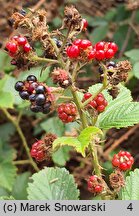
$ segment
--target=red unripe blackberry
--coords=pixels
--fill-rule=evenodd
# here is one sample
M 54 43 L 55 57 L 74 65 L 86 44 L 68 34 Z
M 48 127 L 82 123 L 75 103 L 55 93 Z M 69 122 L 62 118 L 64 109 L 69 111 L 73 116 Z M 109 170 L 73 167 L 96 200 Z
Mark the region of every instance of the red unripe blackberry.
M 29 52 L 31 51 L 31 47 L 29 43 L 26 43 L 23 47 L 24 52 L 28 53 Z
M 91 60 L 95 58 L 95 55 L 96 51 L 95 50 L 91 50 L 88 54 L 88 60 Z
M 113 50 L 115 54 L 118 50 L 118 46 L 113 42 L 111 42 L 108 44 L 108 48 Z
M 97 107 L 97 111 L 102 112 L 105 110 L 105 106 L 104 105 L 100 105 Z
M 92 45 L 91 41 L 84 39 L 85 40 L 81 40 L 79 47 L 83 49 L 85 49 L 90 46 L 92 46 Z
M 76 39 L 73 43 L 74 45 L 79 46 L 80 46 L 80 44 L 82 40 L 80 39 Z
M 69 46 L 66 51 L 69 58 L 77 58 L 79 56 L 80 52 L 80 50 L 78 46 L 74 45 L 70 46 Z
M 98 50 L 97 52 L 96 50 L 95 57 L 97 60 L 103 60 L 105 57 L 105 51 L 103 50 Z
M 95 48 L 97 51 L 100 50 L 104 50 L 105 46 L 105 42 L 101 41 L 95 44 Z
M 109 59 L 113 57 L 114 57 L 115 51 L 114 53 L 113 49 L 109 49 L 105 51 L 105 58 Z
M 131 169 L 132 166 L 134 162 L 134 159 L 129 152 L 124 151 L 120 151 L 119 153 L 114 155 L 112 161 L 112 165 L 115 167 L 117 167 L 123 171 L 125 171 Z
M 25 37 L 21 36 L 20 36 L 16 39 L 17 41 L 19 46 L 23 46 L 27 43 L 27 39 Z
M 88 27 L 88 23 L 86 19 L 83 18 L 82 20 L 83 26 L 83 30 L 84 30 Z
M 45 146 L 42 140 L 40 140 L 36 142 L 32 145 L 31 152 L 30 153 L 32 157 L 36 159 L 36 161 L 42 162 L 41 161 L 45 160 L 46 157 Z
M 101 193 L 102 192 L 104 187 L 103 188 L 103 183 L 101 178 L 95 175 L 94 176 L 90 176 L 87 182 L 88 188 L 88 190 L 92 193 Z
M 6 48 L 10 53 L 15 54 L 16 53 L 18 48 L 16 43 L 12 41 L 9 41 L 8 43 L 7 41 Z
M 62 104 L 59 106 L 57 112 L 58 110 L 58 115 L 61 120 L 65 123 L 67 123 L 75 121 L 77 113 L 77 110 L 75 105 L 71 103 L 66 103 L 68 104 Z
M 94 108 L 99 112 L 103 112 L 108 104 L 108 103 L 104 97 L 105 96 L 101 93 L 99 93 L 92 101 L 91 100 L 87 106 L 88 108 L 88 105 L 92 106 Z M 86 99 L 87 100 L 93 95 L 91 93 L 87 92 L 88 93 L 85 93 L 82 101 L 83 103 Z

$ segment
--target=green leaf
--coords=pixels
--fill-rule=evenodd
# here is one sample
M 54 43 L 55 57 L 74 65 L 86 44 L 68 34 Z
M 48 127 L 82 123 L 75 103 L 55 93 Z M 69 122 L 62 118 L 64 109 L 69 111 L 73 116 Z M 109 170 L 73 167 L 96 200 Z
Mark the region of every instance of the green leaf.
M 66 145 L 74 147 L 76 150 L 76 151 L 80 153 L 85 157 L 85 150 L 88 146 L 90 142 L 93 138 L 94 137 L 97 135 L 102 135 L 102 131 L 98 128 L 91 126 L 86 128 L 80 133 L 80 134 L 77 138 L 73 137 L 61 137 L 56 139 L 53 143 L 53 150 L 55 150 L 59 148 L 60 146 L 64 146 Z
M 13 108 L 14 100 L 14 98 L 12 94 L 8 92 L 2 92 L 1 90 L 0 95 L 0 107 L 5 108 Z
M 50 118 L 40 124 L 40 125 L 42 128 L 43 129 L 48 133 L 49 132 L 53 133 L 59 136 L 62 136 L 63 132 L 64 134 L 65 127 L 61 120 L 57 117 L 52 117 L 54 118 Z
M 135 77 L 139 79 L 139 62 L 138 62 L 134 64 L 133 69 L 133 73 Z
M 12 196 L 2 196 L 1 195 L 0 200 L 14 200 L 16 199 Z
M 14 134 L 16 130 L 13 124 L 8 122 L 4 124 L 1 124 L 0 127 L 0 139 L 4 142 L 5 140 L 5 142 L 9 141 L 10 137 L 10 136 Z
M 96 124 L 96 126 L 103 128 L 102 125 L 103 119 L 105 122 L 104 118 L 105 120 L 111 113 L 114 110 L 118 108 L 123 105 L 132 101 L 132 98 L 130 90 L 120 84 L 121 85 L 118 85 L 120 91 L 116 99 L 110 101 L 109 99 L 108 102 L 108 106 L 107 106 L 105 111 L 99 115 L 98 120 Z M 105 123 L 106 125 L 106 122 Z
M 71 149 L 71 147 L 69 146 L 64 146 L 60 148 L 58 150 L 52 154 L 52 158 L 55 164 L 57 164 L 59 166 L 65 166 L 66 162 L 70 159 L 70 154 L 69 153 Z
M 124 188 L 123 188 L 121 193 L 122 195 L 122 200 L 139 200 L 139 189 L 138 184 L 139 186 L 139 169 L 135 169 L 135 170 L 130 172 L 130 175 L 126 177 L 126 184 Z
M 92 42 L 95 43 L 96 43 L 101 40 L 105 38 L 107 34 L 108 30 L 108 25 L 106 25 L 102 26 L 96 27 L 90 35 L 90 40 L 94 41 Z
M 126 54 L 125 55 L 131 59 L 132 60 L 136 62 L 137 61 L 139 61 L 139 49 L 133 49 L 124 53 Z
M 30 174 L 31 176 L 30 172 L 27 172 L 23 173 L 17 176 L 17 178 L 15 180 L 14 185 L 12 191 L 12 196 L 17 200 L 26 200 L 27 198 L 27 188 L 29 180 Z
M 9 192 L 5 189 L 2 187 L 0 187 L 0 197 L 5 196 L 9 196 Z
M 12 164 L 11 160 L 10 162 L 6 161 L 2 161 L 4 162 L 0 162 L 0 186 L 9 190 L 10 191 L 12 190 L 12 186 L 13 186 L 16 175 L 16 167 Z
M 99 83 L 94 85 L 90 87 L 89 86 L 88 92 L 89 92 L 93 95 L 97 93 L 102 86 L 102 85 L 103 84 Z M 107 90 L 103 90 L 102 92 L 108 102 L 112 101 L 112 97 L 108 92 Z
M 27 193 L 28 191 L 28 199 L 31 200 L 77 200 L 79 196 L 79 190 L 77 190 L 77 187 L 74 181 L 74 179 L 72 175 L 70 175 L 68 171 L 64 168 L 44 168 L 44 169 L 40 171 L 32 176 L 33 183 L 29 183 L 28 186 Z
M 105 129 L 109 129 L 113 127 L 118 128 L 126 127 L 130 126 L 134 126 L 132 125 L 139 123 L 139 103 L 137 102 L 131 102 L 126 104 L 125 104 L 115 108 L 108 113 L 99 123 L 99 127 Z
M 4 161 L 7 162 L 5 161 L 12 162 L 16 157 L 16 153 L 15 149 L 12 148 L 8 145 L 7 144 L 4 140 L 5 139 L 2 140 L 1 138 L 0 143 L 0 163 Z
M 16 168 L 12 163 L 13 158 L 14 160 L 16 153 L 15 155 L 15 150 L 13 149 L 9 146 L 2 140 L 0 140 L 0 186 L 4 188 L 9 190 L 10 191 L 12 190 L 12 186 L 13 186 L 16 175 Z

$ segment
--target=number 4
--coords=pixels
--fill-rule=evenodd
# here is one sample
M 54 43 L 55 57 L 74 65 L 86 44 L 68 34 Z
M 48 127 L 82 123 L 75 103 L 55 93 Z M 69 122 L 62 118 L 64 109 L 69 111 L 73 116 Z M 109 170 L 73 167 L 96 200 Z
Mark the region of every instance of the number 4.
M 132 203 L 130 203 L 127 208 L 128 210 L 132 211 L 133 210 Z

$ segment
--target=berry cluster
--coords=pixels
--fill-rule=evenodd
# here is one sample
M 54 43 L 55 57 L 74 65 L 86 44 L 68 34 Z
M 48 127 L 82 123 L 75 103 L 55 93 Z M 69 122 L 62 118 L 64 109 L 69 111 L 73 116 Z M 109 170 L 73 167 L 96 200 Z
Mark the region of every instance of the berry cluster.
M 42 84 L 37 82 L 37 78 L 33 75 L 29 75 L 26 80 L 27 81 L 21 82 L 23 81 L 18 81 L 15 85 L 15 90 L 19 92 L 20 97 L 24 100 L 29 100 L 31 102 L 31 106 L 30 107 L 31 111 L 36 112 L 43 112 L 45 114 L 49 113 L 50 111 L 51 102 L 50 101 L 48 98 L 48 92 L 46 86 Z
M 39 140 L 33 144 L 30 152 L 31 156 L 31 157 L 35 158 L 36 161 L 40 162 L 47 159 L 47 163 L 50 159 L 51 161 L 51 156 L 52 150 L 51 152 L 52 146 L 52 144 L 57 137 L 55 134 L 47 133 L 49 134 L 46 134 L 44 138 L 41 140 Z
M 91 107 L 95 109 L 99 112 L 103 112 L 105 109 L 105 108 L 108 104 L 107 100 L 105 99 L 103 94 L 101 93 L 100 93 L 90 102 L 89 103 L 87 106 L 87 107 Z M 83 102 L 89 99 L 92 95 L 91 93 L 87 92 L 86 94 L 85 92 L 82 102 Z
M 118 167 L 120 170 L 125 171 L 131 169 L 132 166 L 134 162 L 134 159 L 129 152 L 125 151 L 121 151 L 117 154 L 115 154 L 112 160 L 112 164 L 114 167 Z
M 109 59 L 113 58 L 116 53 L 118 50 L 118 46 L 113 42 L 106 42 L 102 41 L 97 43 L 96 43 L 94 47 L 93 48 L 95 51 L 95 56 L 96 60 L 100 60 Z
M 61 119 L 63 123 L 67 123 L 75 121 L 77 113 L 77 110 L 75 105 L 71 103 L 66 103 L 68 104 L 61 104 L 58 108 L 58 115 L 60 119 Z
M 99 42 L 93 46 L 92 47 L 92 43 L 88 40 L 86 40 L 76 39 L 71 46 L 68 47 L 66 51 L 68 56 L 68 57 L 72 59 L 77 58 L 81 59 L 81 57 L 86 59 L 86 57 L 89 61 L 93 59 L 99 60 L 110 59 L 113 57 L 118 50 L 118 46 L 113 42 L 102 42 L 104 41 Z
M 39 140 L 32 145 L 31 153 L 30 151 L 31 157 L 32 157 L 36 159 L 36 161 L 40 162 L 44 160 L 45 160 L 46 156 L 45 146 L 42 140 Z
M 88 190 L 92 193 L 101 193 L 103 191 L 103 187 L 101 179 L 97 176 L 95 175 L 91 176 L 90 176 L 87 182 L 88 188 Z
M 76 39 L 71 46 L 70 46 L 66 49 L 67 55 L 68 57 L 72 59 L 77 58 L 81 59 L 83 57 L 87 58 L 88 57 L 89 59 L 88 53 L 92 48 L 92 44 L 89 40 L 83 39 L 85 40 L 80 39 Z
M 6 44 L 5 48 L 8 50 L 10 56 L 13 57 L 20 52 L 25 53 L 29 53 L 31 51 L 31 47 L 26 38 L 27 37 L 19 36 L 13 36 Z

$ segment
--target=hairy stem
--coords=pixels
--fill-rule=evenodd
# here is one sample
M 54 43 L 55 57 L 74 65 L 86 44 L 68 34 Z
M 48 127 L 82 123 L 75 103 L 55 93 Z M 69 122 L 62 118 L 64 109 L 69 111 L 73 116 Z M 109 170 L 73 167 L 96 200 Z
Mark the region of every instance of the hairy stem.
M 82 128 L 86 128 L 88 126 L 86 117 L 82 109 L 81 108 L 81 102 L 80 101 L 77 93 L 73 86 L 71 86 L 71 92 L 73 96 L 75 104 L 77 105 L 77 107 L 81 120 L 82 124 Z
M 40 57 L 36 56 L 33 56 L 29 59 L 33 61 L 48 63 L 52 64 L 56 64 L 59 63 L 57 60 L 45 58 Z
M 22 143 L 25 149 L 31 165 L 33 166 L 34 170 L 39 171 L 39 169 L 36 164 L 33 160 L 30 154 L 30 151 L 26 141 L 26 139 L 20 127 L 19 122 L 14 119 L 7 110 L 8 109 L 2 108 L 1 109 L 9 121 L 11 121 L 11 122 L 15 127 L 22 141 Z
M 30 160 L 19 160 L 17 161 L 13 161 L 14 166 L 15 165 L 19 165 L 30 164 Z

